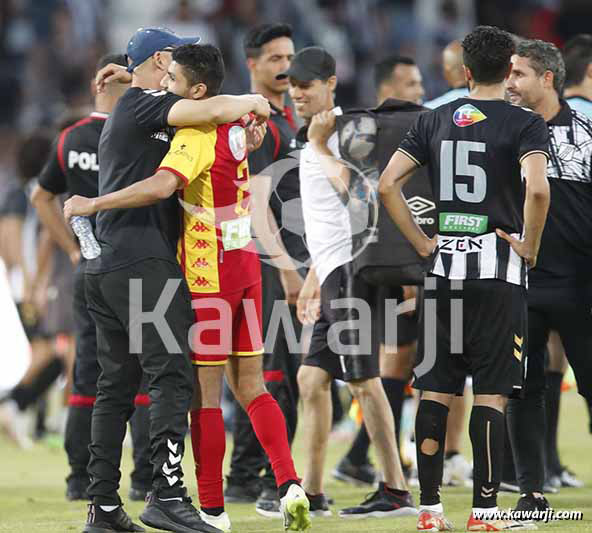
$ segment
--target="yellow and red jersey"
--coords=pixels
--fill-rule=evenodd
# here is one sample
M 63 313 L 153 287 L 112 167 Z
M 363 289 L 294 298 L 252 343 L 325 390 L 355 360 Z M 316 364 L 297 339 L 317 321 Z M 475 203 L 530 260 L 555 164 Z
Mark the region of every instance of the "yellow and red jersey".
M 177 250 L 177 257 L 192 293 L 227 293 L 249 286 L 261 280 L 259 261 L 251 235 L 249 196 L 249 174 L 245 130 L 239 123 L 229 123 L 217 126 L 213 125 L 182 128 L 177 131 L 170 148 L 159 168 L 173 172 L 183 180 L 186 185 L 179 192 L 182 208 L 182 231 Z

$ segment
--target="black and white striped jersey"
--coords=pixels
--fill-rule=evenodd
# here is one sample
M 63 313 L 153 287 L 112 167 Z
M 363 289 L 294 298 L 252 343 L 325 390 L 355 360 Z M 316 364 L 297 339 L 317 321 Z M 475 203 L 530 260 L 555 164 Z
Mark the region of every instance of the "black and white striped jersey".
M 588 282 L 592 276 L 592 120 L 585 115 L 572 109 L 568 103 L 561 101 L 561 108 L 558 114 L 547 123 L 550 136 L 550 159 L 548 165 L 548 175 L 551 191 L 551 202 L 537 261 L 537 266 L 529 274 L 530 281 L 533 286 L 570 286 Z
M 399 150 L 420 165 L 427 165 L 437 208 L 438 220 L 438 246 L 431 272 L 436 275 L 456 280 L 471 279 L 499 279 L 510 283 L 526 286 L 527 274 L 524 262 L 503 239 L 498 238 L 495 232 L 498 228 L 517 237 L 522 236 L 523 226 L 524 182 L 521 171 L 521 160 L 533 153 L 549 154 L 549 133 L 542 117 L 530 111 L 501 100 L 480 100 L 469 98 L 461 98 L 429 112 L 420 115 L 400 145 Z

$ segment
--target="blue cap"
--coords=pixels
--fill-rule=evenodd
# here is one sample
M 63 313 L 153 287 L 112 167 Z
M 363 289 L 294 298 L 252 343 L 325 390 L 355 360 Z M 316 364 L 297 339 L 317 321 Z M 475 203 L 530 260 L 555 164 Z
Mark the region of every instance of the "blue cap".
M 151 57 L 155 52 L 169 49 L 173 49 L 186 44 L 196 44 L 200 41 L 200 37 L 183 38 L 179 37 L 171 30 L 161 27 L 152 27 L 148 28 L 139 28 L 127 44 L 127 56 L 131 61 L 127 69 L 131 73 L 135 68 Z

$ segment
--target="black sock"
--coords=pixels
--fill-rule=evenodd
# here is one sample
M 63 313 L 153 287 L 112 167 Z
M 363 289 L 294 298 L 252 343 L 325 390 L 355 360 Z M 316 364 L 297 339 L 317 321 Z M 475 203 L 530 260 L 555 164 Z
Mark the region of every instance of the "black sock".
M 440 503 L 439 489 L 442 482 L 444 453 L 448 408 L 443 404 L 429 400 L 420 400 L 416 417 L 415 432 L 420 490 L 420 505 L 435 505 Z M 430 439 L 437 442 L 438 448 L 434 454 L 429 455 L 422 452 L 422 445 L 425 439 Z
M 38 400 L 60 375 L 64 367 L 63 362 L 60 358 L 55 357 L 43 368 L 40 371 L 31 383 L 27 385 L 19 385 L 13 389 L 11 395 L 12 399 L 16 402 L 20 410 L 24 410 Z
M 224 507 L 210 507 L 212 508 L 201 507 L 201 510 L 210 516 L 217 516 L 221 515 L 224 511 Z
M 359 466 L 369 463 L 368 452 L 370 441 L 364 422 L 362 424 L 348 452 L 347 451 L 346 458 L 354 465 Z
M 395 433 L 398 444 L 401 424 L 402 408 L 404 397 L 405 387 L 408 381 L 394 378 L 382 378 L 382 383 L 392 411 L 395 423 Z
M 296 480 L 289 480 L 278 487 L 278 494 L 280 499 L 284 497 L 286 494 L 291 485 L 296 484 L 298 485 L 300 483 Z
M 516 467 L 516 476 L 521 493 L 543 492 L 543 487 L 545 479 L 545 440 L 546 424 L 544 390 L 528 392 L 523 399 L 512 399 L 508 401 L 506 412 L 508 433 L 512 446 L 512 450 Z
M 545 396 L 546 404 L 547 429 L 545 443 L 548 475 L 558 475 L 562 469 L 559 457 L 557 442 L 558 425 L 560 405 L 561 389 L 561 385 L 563 378 L 563 373 L 551 371 L 547 373 L 547 387 Z
M 445 453 L 445 459 L 447 460 L 455 456 L 460 454 L 460 452 L 456 450 L 450 451 L 450 450 Z
M 506 430 L 504 440 L 504 455 L 501 480 L 512 484 L 517 484 L 517 478 L 513 455 L 512 447 L 510 442 L 508 425 L 508 421 L 506 416 Z
M 469 428 L 473 451 L 474 466 L 473 475 L 473 508 L 490 508 L 497 506 L 497 497 L 503 464 L 503 458 L 505 423 L 504 414 L 494 408 L 483 406 L 474 406 L 471 413 Z

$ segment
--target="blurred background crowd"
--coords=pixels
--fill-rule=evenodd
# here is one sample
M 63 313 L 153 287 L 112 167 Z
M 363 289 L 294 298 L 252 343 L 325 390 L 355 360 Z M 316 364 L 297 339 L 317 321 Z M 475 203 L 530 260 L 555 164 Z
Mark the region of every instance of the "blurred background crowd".
M 441 73 L 441 50 L 452 40 L 461 38 L 477 24 L 495 25 L 525 37 L 535 37 L 561 44 L 570 36 L 589 31 L 592 18 L 592 0 L 0 0 L 0 219 L 16 215 L 25 250 L 16 241 L 17 230 L 5 223 L 0 230 L 0 254 L 8 267 L 21 263 L 21 254 L 29 256 L 41 268 L 23 266 L 25 279 L 11 284 L 14 300 L 28 302 L 37 295 L 42 301 L 34 303 L 46 315 L 52 315 L 47 302 L 57 298 L 61 278 L 67 279 L 71 273 L 68 257 L 56 250 L 52 265 L 43 259 L 52 253 L 44 251 L 44 237 L 38 231 L 21 185 L 39 173 L 57 130 L 90 111 L 91 99 L 90 85 L 98 58 L 108 52 L 124 52 L 129 37 L 141 26 L 167 26 L 183 36 L 196 35 L 222 49 L 227 71 L 223 92 L 234 94 L 249 92 L 249 77 L 243 51 L 243 37 L 250 27 L 266 22 L 288 21 L 292 26 L 296 49 L 313 44 L 324 46 L 336 59 L 339 82 L 337 100 L 343 108 L 374 105 L 373 65 L 388 54 L 397 53 L 414 58 L 422 73 L 426 101 L 449 89 Z M 60 350 L 49 344 L 44 350 L 50 355 L 59 350 L 74 353 L 70 337 Z M 22 232 L 20 220 L 33 220 Z M 14 287 L 21 285 L 20 294 L 14 294 Z M 36 280 L 27 279 L 36 270 Z

